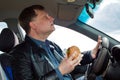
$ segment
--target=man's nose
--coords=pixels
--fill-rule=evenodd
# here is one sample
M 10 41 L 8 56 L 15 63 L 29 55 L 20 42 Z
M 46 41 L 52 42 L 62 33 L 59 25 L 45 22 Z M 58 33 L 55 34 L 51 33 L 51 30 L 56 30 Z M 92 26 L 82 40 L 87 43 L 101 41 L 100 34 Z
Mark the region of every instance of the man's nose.
M 49 20 L 54 21 L 54 18 L 52 16 L 48 15 Z
M 54 19 L 51 15 L 50 17 L 50 20 L 53 21 L 54 21 Z

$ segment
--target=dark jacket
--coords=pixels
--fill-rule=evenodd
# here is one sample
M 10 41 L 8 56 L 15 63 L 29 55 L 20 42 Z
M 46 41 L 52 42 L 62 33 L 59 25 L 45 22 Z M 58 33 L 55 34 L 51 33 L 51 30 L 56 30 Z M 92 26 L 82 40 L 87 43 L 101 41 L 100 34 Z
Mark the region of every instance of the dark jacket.
M 10 53 L 14 58 L 13 62 L 12 63 L 13 71 L 14 79 L 17 80 L 59 80 L 58 77 L 58 76 L 52 66 L 50 62 L 47 58 L 47 55 L 44 54 L 47 54 L 45 50 L 39 46 L 38 46 L 27 36 L 26 35 L 25 41 L 19 45 L 15 47 L 11 53 Z M 56 56 L 59 61 L 61 61 L 60 55 L 61 56 L 63 57 L 63 54 L 61 49 L 55 44 L 49 41 L 50 45 L 52 46 L 51 49 L 53 52 L 54 50 L 58 52 L 58 56 Z M 84 56 L 83 61 L 80 62 L 83 64 L 89 63 L 91 62 L 91 58 L 89 53 L 87 51 L 86 54 Z

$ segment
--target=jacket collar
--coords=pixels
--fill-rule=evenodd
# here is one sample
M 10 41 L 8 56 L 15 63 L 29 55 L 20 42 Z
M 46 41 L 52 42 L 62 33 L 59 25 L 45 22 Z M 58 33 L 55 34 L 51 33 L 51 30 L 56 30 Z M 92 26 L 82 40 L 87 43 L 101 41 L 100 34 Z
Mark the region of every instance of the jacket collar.
M 25 38 L 25 42 L 29 43 L 32 47 L 33 48 L 35 48 L 32 50 L 37 51 L 38 51 L 42 49 L 43 50 L 44 50 L 41 46 L 37 45 L 30 37 L 26 35 Z
M 26 35 L 25 38 L 25 42 L 29 43 L 34 49 L 32 50 L 36 51 L 43 50 L 45 51 L 41 46 L 36 44 L 30 37 Z M 52 52 L 55 48 L 53 44 L 51 44 L 53 43 L 48 40 L 46 40 L 46 43 L 50 48 Z

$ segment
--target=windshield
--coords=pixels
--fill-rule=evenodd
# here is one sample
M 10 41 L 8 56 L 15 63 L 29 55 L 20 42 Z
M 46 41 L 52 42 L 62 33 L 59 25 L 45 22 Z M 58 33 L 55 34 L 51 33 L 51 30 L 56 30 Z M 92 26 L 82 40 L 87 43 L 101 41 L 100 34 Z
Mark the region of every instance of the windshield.
M 94 18 L 90 18 L 86 12 L 86 11 L 85 7 L 82 12 L 78 18 L 78 20 L 79 20 L 99 30 L 103 32 L 117 40 L 120 41 L 120 26 L 119 28 L 120 24 L 120 17 L 119 13 L 120 15 L 120 9 L 119 11 L 120 5 L 120 0 L 104 0 L 99 4 L 101 5 L 97 5 L 95 9 L 93 10 L 94 14 Z

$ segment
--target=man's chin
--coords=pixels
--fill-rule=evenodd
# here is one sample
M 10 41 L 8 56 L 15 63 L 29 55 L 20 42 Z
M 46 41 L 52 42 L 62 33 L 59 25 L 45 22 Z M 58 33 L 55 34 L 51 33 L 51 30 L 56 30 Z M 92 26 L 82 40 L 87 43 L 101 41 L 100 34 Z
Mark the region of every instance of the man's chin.
M 52 28 L 50 32 L 49 30 L 49 34 L 50 34 L 55 31 L 55 27 L 53 30 Z
M 52 29 L 54 32 L 55 30 L 55 28 L 53 24 Z

